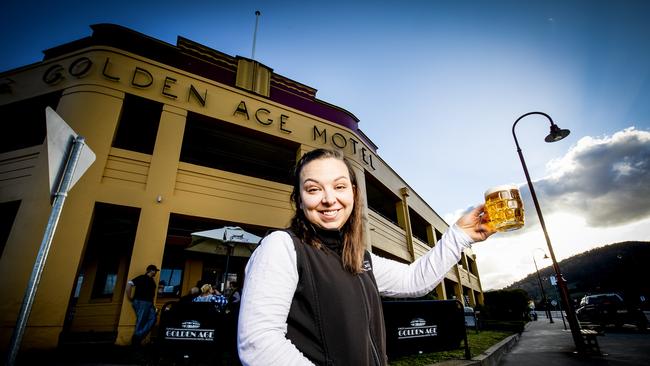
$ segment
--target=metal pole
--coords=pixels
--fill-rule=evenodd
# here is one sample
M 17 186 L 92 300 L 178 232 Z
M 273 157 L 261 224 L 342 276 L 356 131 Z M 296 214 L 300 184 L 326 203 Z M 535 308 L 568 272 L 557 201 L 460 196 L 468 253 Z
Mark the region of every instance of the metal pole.
M 226 288 L 225 286 L 228 279 L 229 264 L 230 256 L 232 255 L 234 248 L 234 246 L 232 246 L 228 245 L 224 273 L 222 278 L 223 278 L 221 286 L 221 290 L 222 294 L 224 292 Z
M 536 261 L 533 254 L 533 258 L 537 274 L 539 285 L 541 290 L 545 308 L 545 311 L 550 321 L 550 323 L 554 323 L 551 313 L 548 307 L 548 302 L 543 285 L 542 283 L 540 274 L 537 266 Z
M 254 60 L 255 58 L 256 39 L 258 27 L 258 23 L 259 17 L 261 14 L 260 10 L 255 12 L 256 18 L 256 20 L 255 25 L 253 38 L 252 53 L 251 59 Z
M 564 315 L 563 313 L 562 302 L 560 302 L 560 311 L 561 317 L 563 322 L 564 330 L 567 330 L 567 328 Z M 557 293 L 557 289 L 556 287 L 556 291 Z M 558 293 L 559 295 L 559 292 Z
M 24 333 L 44 266 L 66 197 L 72 181 L 73 174 L 85 143 L 85 139 L 79 135 L 72 143 L 72 148 L 68 157 L 65 168 L 64 173 L 55 196 L 51 212 L 40 247 L 27 288 L 25 292 L 23 301 L 11 340 L 6 364 L 10 366 L 14 365 Z
M 529 173 L 520 147 L 515 132 L 516 124 L 523 118 L 529 115 L 538 114 L 545 116 L 553 126 L 553 121 L 547 114 L 540 112 L 530 112 L 523 115 L 516 120 L 512 127 L 512 133 L 516 144 L 517 150 L 527 182 L 545 238 L 553 264 L 554 270 L 556 274 L 558 286 L 560 289 L 562 300 L 567 313 L 567 317 L 576 349 L 580 353 L 584 353 L 586 349 L 580 330 L 580 326 L 577 320 L 574 308 L 570 301 L 570 298 L 567 286 L 555 257 L 551 242 L 547 231 L 545 223 Z

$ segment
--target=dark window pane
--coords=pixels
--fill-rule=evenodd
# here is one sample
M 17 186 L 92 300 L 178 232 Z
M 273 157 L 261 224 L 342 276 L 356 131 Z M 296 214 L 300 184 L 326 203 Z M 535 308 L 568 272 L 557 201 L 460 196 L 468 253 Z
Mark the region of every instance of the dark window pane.
M 48 106 L 55 110 L 58 104 L 62 92 L 55 92 L 9 104 L 0 107 L 0 115 L 2 119 L 3 129 L 3 133 L 0 133 L 0 153 L 43 144 L 46 135 L 45 108 Z
M 440 231 L 436 229 L 434 229 L 436 237 L 436 242 L 440 240 L 441 239 L 443 234 Z
M 0 203 L 0 259 L 2 256 L 2 254 L 10 233 L 21 202 L 22 201 L 13 201 L 9 202 Z
M 185 162 L 282 183 L 290 184 L 290 173 L 295 161 L 298 147 L 297 143 L 265 134 L 215 119 L 193 113 L 188 113 L 180 160 Z
M 185 252 L 183 246 L 175 245 L 171 245 L 168 243 L 165 247 L 159 280 L 158 295 L 160 297 L 180 297 L 181 293 L 183 275 L 183 271 L 185 264 Z
M 421 241 L 428 244 L 427 233 L 427 228 L 430 224 L 416 212 L 411 208 L 409 206 L 409 215 L 411 223 L 411 227 L 413 235 Z
M 366 173 L 365 175 L 367 196 L 367 200 L 369 208 L 395 224 L 398 225 L 396 204 L 401 200 L 395 195 L 372 175 Z
M 130 257 L 134 242 L 139 218 L 140 209 L 136 208 L 100 203 L 96 203 L 94 216 L 89 238 L 87 253 L 84 259 L 85 263 L 84 268 L 91 268 L 96 265 L 97 270 L 92 287 L 92 298 L 112 298 L 115 289 L 120 262 L 123 258 Z
M 126 94 L 123 104 L 121 114 L 114 141 L 113 146 L 118 148 L 135 151 L 147 154 L 152 154 L 153 152 L 161 115 L 163 104 L 158 102 L 132 95 Z

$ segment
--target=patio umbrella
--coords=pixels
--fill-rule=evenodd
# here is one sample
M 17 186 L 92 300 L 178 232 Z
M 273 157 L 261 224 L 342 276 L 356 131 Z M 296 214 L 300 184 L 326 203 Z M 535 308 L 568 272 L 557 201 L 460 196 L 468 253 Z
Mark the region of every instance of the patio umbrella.
M 261 237 L 248 232 L 237 226 L 226 226 L 221 228 L 210 230 L 191 233 L 192 242 L 186 250 L 190 251 L 222 255 L 226 255 L 226 262 L 222 286 L 225 284 L 227 278 L 230 256 L 249 257 L 260 241 Z

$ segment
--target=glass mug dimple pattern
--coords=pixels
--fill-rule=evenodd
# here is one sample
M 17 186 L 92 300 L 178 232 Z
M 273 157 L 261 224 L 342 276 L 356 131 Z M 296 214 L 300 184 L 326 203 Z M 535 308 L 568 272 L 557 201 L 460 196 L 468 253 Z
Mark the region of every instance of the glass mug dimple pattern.
M 524 208 L 519 189 L 514 185 L 503 185 L 489 188 L 485 193 L 485 210 L 489 218 L 488 225 L 495 230 L 502 232 L 515 230 L 524 226 Z

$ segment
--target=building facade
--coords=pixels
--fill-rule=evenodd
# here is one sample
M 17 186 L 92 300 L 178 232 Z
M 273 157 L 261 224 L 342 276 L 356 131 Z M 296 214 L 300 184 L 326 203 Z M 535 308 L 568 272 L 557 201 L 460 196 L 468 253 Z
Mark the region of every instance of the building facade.
M 49 105 L 81 136 L 96 155 L 96 160 L 69 193 L 44 268 L 21 348 L 51 348 L 76 336 L 102 336 L 118 344 L 129 344 L 136 317 L 124 295 L 126 281 L 142 273 L 150 262 L 159 266 L 157 306 L 176 300 L 201 280 L 223 286 L 223 280 L 244 282 L 243 271 L 249 253 L 237 253 L 229 259 L 228 274 L 224 274 L 226 253 L 193 251 L 191 233 L 227 225 L 240 227 L 261 236 L 270 229 L 287 227 L 291 216 L 289 173 L 297 158 L 307 151 L 321 147 L 341 149 L 353 164 L 363 196 L 367 235 L 371 252 L 407 263 L 429 250 L 448 226 L 377 154 L 377 148 L 358 127 L 358 120 L 352 113 L 317 99 L 315 89 L 274 73 L 269 67 L 247 58 L 230 56 L 180 37 L 175 46 L 119 26 L 103 24 L 91 26 L 93 35 L 44 51 L 44 61 L 0 73 L 0 115 L 3 130 L 0 147 L 0 308 L 2 345 L 8 345 L 51 210 L 44 110 Z M 473 306 L 484 302 L 475 256 L 469 249 L 431 295 L 437 299 L 458 298 Z

